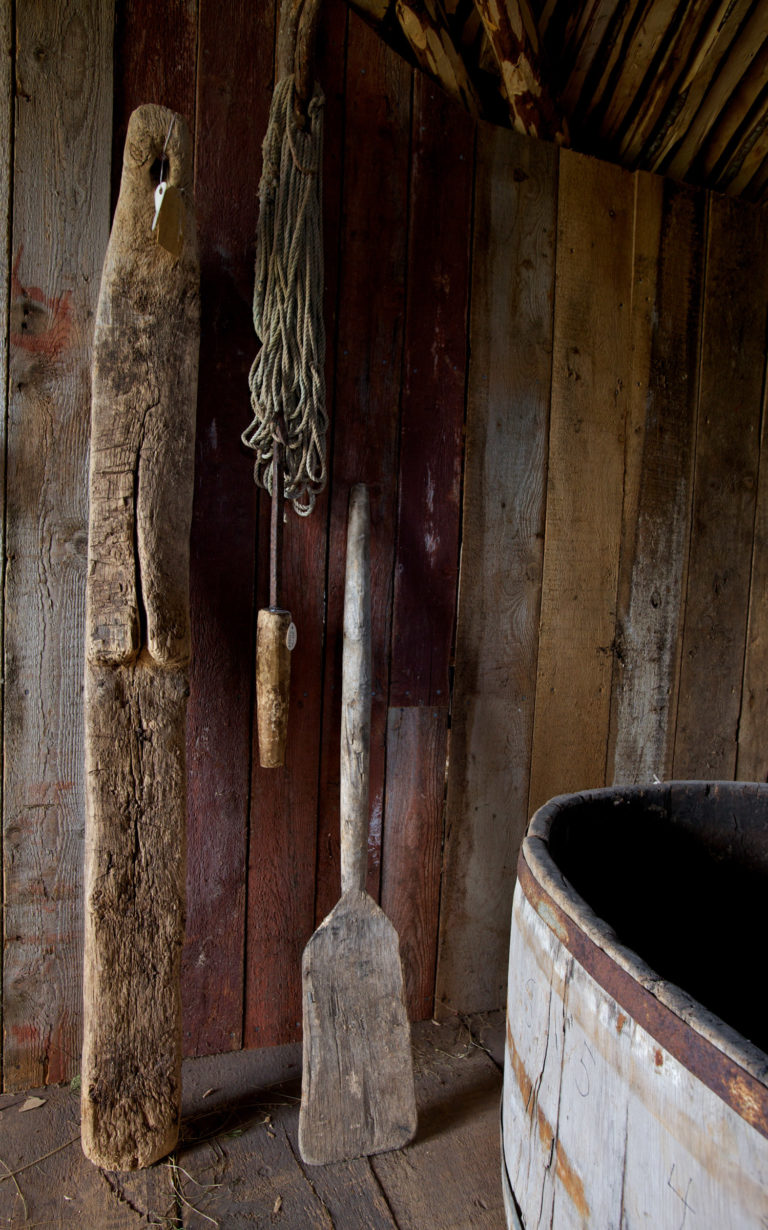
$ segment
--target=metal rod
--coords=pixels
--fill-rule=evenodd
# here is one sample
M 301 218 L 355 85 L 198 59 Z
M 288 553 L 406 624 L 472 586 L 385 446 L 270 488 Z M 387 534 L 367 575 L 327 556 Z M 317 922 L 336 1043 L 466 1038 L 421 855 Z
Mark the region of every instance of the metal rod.
M 284 518 L 283 454 L 284 448 L 282 441 L 276 436 L 273 442 L 271 522 L 270 543 L 270 610 L 281 610 L 283 532 Z

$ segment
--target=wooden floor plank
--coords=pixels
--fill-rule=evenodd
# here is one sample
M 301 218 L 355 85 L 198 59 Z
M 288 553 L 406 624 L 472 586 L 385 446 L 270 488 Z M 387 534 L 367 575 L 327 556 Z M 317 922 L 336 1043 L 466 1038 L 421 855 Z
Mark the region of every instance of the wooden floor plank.
M 70 1225 L 110 1230 L 147 1228 L 176 1210 L 169 1169 L 162 1165 L 131 1174 L 105 1171 L 89 1163 L 80 1146 L 80 1092 L 63 1087 L 29 1090 L 22 1094 L 0 1096 L 0 1220 L 9 1227 Z M 40 1099 L 43 1104 L 29 1111 L 20 1110 L 30 1098 Z M 15 1181 L 7 1175 L 16 1171 Z
M 706 202 L 704 194 L 640 172 L 637 181 L 632 329 L 632 378 L 630 384 L 617 642 L 613 680 L 612 742 L 607 778 L 622 784 L 667 778 L 671 774 L 680 662 L 680 645 L 689 542 L 698 391 L 698 358 L 701 318 Z
M 692 528 L 673 772 L 679 778 L 734 778 L 736 764 L 758 471 L 768 289 L 765 276 L 768 244 L 762 212 L 713 195 L 710 203 Z
M 504 1001 L 510 913 L 517 851 L 528 817 L 529 766 L 535 692 L 550 386 L 554 276 L 556 157 L 552 148 L 485 126 L 479 136 L 477 160 L 462 556 L 456 645 L 436 1001 L 474 1011 L 497 1007 Z
M 404 1150 L 334 1166 L 312 1168 L 300 1162 L 297 1145 L 300 1047 L 296 1045 L 187 1060 L 184 1065 L 184 1105 L 180 1145 L 172 1157 L 143 1172 L 116 1174 L 100 1170 L 87 1162 L 79 1146 L 79 1095 L 65 1087 L 31 1090 L 44 1104 L 21 1113 L 28 1094 L 0 1095 L 0 1218 L 11 1227 L 34 1225 L 111 1230 L 154 1225 L 181 1226 L 194 1230 L 217 1225 L 226 1230 L 273 1224 L 289 1230 L 459 1230 L 472 1226 L 498 1229 L 504 1222 L 500 1181 L 499 1110 L 502 1075 L 487 1053 L 503 1033 L 503 1012 L 490 1017 L 464 1019 L 440 1026 L 426 1021 L 412 1029 L 420 1122 L 416 1140 Z M 13 1170 L 27 1205 L 28 1218 L 8 1169 Z
M 6 1088 L 60 1080 L 79 1069 L 81 1007 L 83 774 L 82 695 L 87 518 L 87 463 L 92 322 L 109 231 L 110 149 L 103 136 L 111 131 L 113 5 L 107 0 L 86 0 L 75 7 L 52 7 L 43 0 L 30 0 L 16 8 L 16 119 L 14 143 L 12 302 L 11 306 L 5 600 L 4 831 L 5 919 L 4 1012 Z
M 485 1052 L 474 1045 L 470 1032 L 458 1023 L 439 1026 L 427 1022 L 416 1038 L 414 1059 L 420 1117 L 416 1140 L 408 1149 L 374 1156 L 370 1163 L 383 1188 L 399 1230 L 456 1230 L 460 1227 L 474 1227 L 498 1230 L 504 1223 L 498 1147 L 492 1145 L 498 1134 L 500 1072 Z
M 630 173 L 564 150 L 560 157 L 557 269 L 546 534 L 530 802 L 531 812 L 555 794 L 605 784 L 622 515 L 626 407 L 630 368 L 634 181 Z

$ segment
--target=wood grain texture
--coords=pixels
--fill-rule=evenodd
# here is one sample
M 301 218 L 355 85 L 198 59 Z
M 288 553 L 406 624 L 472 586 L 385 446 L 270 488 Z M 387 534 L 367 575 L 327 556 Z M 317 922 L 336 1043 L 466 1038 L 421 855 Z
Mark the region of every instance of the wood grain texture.
M 121 188 L 102 275 L 93 346 L 89 540 L 87 584 L 85 706 L 86 816 L 84 1023 L 82 1067 L 82 1136 L 84 1153 L 96 1164 L 121 1171 L 147 1166 L 170 1151 L 176 1143 L 181 1110 L 181 1014 L 180 965 L 184 931 L 186 827 L 186 706 L 190 644 L 188 594 L 199 332 L 199 273 L 192 182 L 192 143 L 183 119 L 163 107 L 148 105 L 135 111 L 128 126 Z M 172 257 L 153 235 L 155 164 L 165 148 L 168 185 L 178 192 L 184 213 L 180 257 Z
M 482 19 L 486 35 L 498 68 L 502 91 L 507 103 L 511 125 L 516 132 L 561 143 L 567 140 L 567 125 L 554 102 L 542 65 L 536 23 L 528 0 L 476 0 L 476 7 Z
M 292 654 L 292 694 L 285 769 L 260 770 L 255 746 L 252 761 L 248 898 L 245 1039 L 249 1047 L 299 1039 L 301 1016 L 301 954 L 315 924 L 317 818 L 326 613 L 325 572 L 329 495 L 326 489 L 309 518 L 300 519 L 291 512 L 285 525 L 283 564 L 284 601 L 291 609 L 298 639 Z M 340 220 L 339 193 L 335 172 L 341 160 L 346 62 L 343 52 L 347 12 L 341 3 L 324 4 L 318 34 L 317 72 L 327 96 L 324 162 L 324 239 L 328 280 L 326 303 L 327 337 L 333 338 Z M 260 525 L 257 602 L 267 603 L 269 499 L 262 495 Z M 334 350 L 328 342 L 326 378 L 332 389 Z M 338 834 L 338 799 L 333 823 Z M 338 750 L 338 709 L 336 713 Z
M 702 302 L 706 195 L 640 173 L 637 179 L 632 312 L 632 368 L 629 397 L 622 546 L 608 778 L 626 784 L 670 777 L 676 718 L 681 639 L 689 544 L 698 397 L 698 365 Z
M 357 483 L 350 492 L 346 552 L 343 627 L 340 779 L 341 893 L 354 889 L 363 893 L 367 880 L 367 867 L 370 796 L 371 664 L 370 503 L 368 489 Z
M 402 1147 L 412 1138 L 417 1123 L 410 1039 L 397 934 L 382 911 L 365 891 L 369 795 L 371 650 L 370 510 L 367 487 L 357 484 L 350 493 L 346 560 L 343 634 L 341 769 L 340 799 L 342 898 L 308 943 L 302 959 L 303 1013 L 303 1074 L 298 1143 L 305 1163 L 326 1164 Z
M 169 1213 L 175 1204 L 170 1172 L 164 1167 L 123 1174 L 101 1170 L 91 1164 L 80 1148 L 79 1097 L 67 1087 L 47 1087 L 28 1091 L 31 1096 L 38 1097 L 45 1103 L 31 1112 L 20 1113 L 27 1095 L 13 1099 L 0 1095 L 0 1149 L 5 1168 L 0 1166 L 0 1215 L 10 1228 L 45 1225 L 74 1226 L 98 1226 L 100 1230 L 142 1230 Z M 24 1204 L 7 1172 L 23 1168 L 16 1181 L 24 1199 Z
M 446 705 L 457 593 L 463 432 L 467 354 L 467 327 L 475 125 L 422 75 L 414 79 L 409 226 L 409 262 L 404 342 L 404 369 L 398 489 L 397 533 L 389 703 L 395 707 Z
M 322 1165 L 399 1148 L 411 1141 L 417 1125 L 410 1038 L 397 934 L 387 917 L 366 892 L 350 888 L 314 934 L 305 949 L 302 968 L 304 1007 L 302 1099 L 298 1141 L 304 1162 Z
M 463 531 L 446 823 L 436 1002 L 483 1010 L 497 1005 L 503 997 L 509 922 L 517 850 L 528 818 L 529 770 L 536 674 L 550 386 L 554 274 L 556 167 L 554 150 L 488 127 L 480 131 L 477 162 Z
M 676 778 L 734 778 L 745 649 L 758 468 L 768 294 L 764 273 L 768 259 L 768 250 L 762 213 L 713 196 L 710 205 L 700 379 L 700 394 L 691 543 L 673 769 Z
M 557 271 L 546 532 L 534 738 L 531 767 L 530 812 L 557 793 L 605 783 L 623 496 L 625 425 L 630 368 L 634 183 L 630 174 L 564 151 L 560 160 Z
M 33 1111 L 22 1113 L 25 1095 L 0 1095 L 0 1155 L 17 1177 L 26 1207 L 5 1167 L 0 1163 L 0 1216 L 10 1228 L 55 1225 L 63 1230 L 121 1230 L 129 1226 L 136 1230 L 176 1222 L 190 1230 L 202 1230 L 214 1221 L 227 1230 L 252 1230 L 253 1224 L 278 1225 L 284 1230 L 395 1230 L 396 1225 L 452 1227 L 458 1224 L 500 1225 L 498 1179 L 500 1155 L 498 1111 L 502 1076 L 480 1045 L 503 1049 L 503 1013 L 491 1039 L 471 1021 L 439 1027 L 428 1021 L 413 1028 L 419 1073 L 419 1101 L 428 1131 L 403 1152 L 313 1168 L 300 1162 L 297 1139 L 301 1048 L 295 1045 L 188 1060 L 183 1067 L 185 1140 L 176 1160 L 134 1173 L 107 1172 L 92 1166 L 78 1148 L 78 1099 L 67 1086 L 30 1090 L 45 1101 Z M 390 1186 L 378 1162 L 393 1163 Z M 389 1209 L 389 1199 L 397 1201 L 398 1220 Z M 414 1215 L 406 1223 L 399 1220 L 409 1207 Z
M 4 392 L 2 411 L 0 415 L 0 513 L 0 576 L 5 573 L 5 544 L 7 401 L 8 380 L 11 265 L 11 203 L 13 124 L 13 115 L 11 85 L 13 77 L 12 9 L 8 3 L 0 6 L 0 387 Z M 2 747 L 3 717 L 3 697 L 0 691 L 0 751 Z M 0 602 L 0 644 L 3 636 L 4 603 Z M 0 1048 L 0 1089 L 2 1089 L 2 1048 Z M 4 900 L 4 881 L 0 890 L 0 909 Z M 0 777 L 0 816 L 2 813 L 2 781 Z M 0 989 L 2 986 L 2 961 L 0 957 Z M 0 863 L 2 863 L 2 841 L 0 837 Z
M 357 17 L 350 13 L 346 74 L 344 183 L 342 211 L 343 245 L 339 275 L 339 312 L 335 350 L 333 471 L 328 528 L 327 617 L 323 685 L 322 741 L 315 919 L 322 920 L 337 899 L 339 880 L 338 785 L 343 565 L 348 493 L 353 484 L 365 481 L 371 497 L 371 523 L 373 687 L 371 747 L 371 823 L 369 839 L 369 893 L 378 898 L 384 785 L 386 722 L 391 634 L 391 604 L 396 508 L 395 485 L 405 295 L 411 72 Z
M 768 781 L 768 755 L 764 735 L 768 721 L 768 576 L 768 459 L 768 424 L 764 400 L 763 408 L 759 475 L 751 567 L 748 626 L 738 732 L 736 779 L 744 781 Z
M 734 1149 L 736 1116 L 617 1006 L 574 960 L 524 898 L 515 904 L 510 969 L 510 1002 L 520 1009 L 509 1021 L 503 1115 L 505 1156 L 509 1175 L 527 1226 L 577 1227 L 593 1219 L 599 1224 L 679 1224 L 687 1198 L 691 1209 L 701 1209 L 703 1224 L 716 1227 L 740 1204 L 755 1216 L 760 1205 L 759 1185 L 734 1174 L 739 1165 L 718 1167 L 713 1159 Z M 765 1168 L 758 1150 L 750 1150 L 751 1164 L 747 1172 L 753 1177 Z M 596 1157 L 611 1161 L 605 1170 L 585 1155 L 594 1147 Z M 716 1172 L 724 1175 L 729 1191 L 718 1192 Z M 707 1123 L 707 1142 L 700 1142 L 702 1121 Z M 712 1138 L 717 1140 L 716 1154 L 712 1154 Z M 734 1224 L 751 1224 L 749 1217 Z
M 382 875 L 382 906 L 398 932 L 405 980 L 407 1009 L 411 1020 L 424 1020 L 433 1016 L 443 834 L 445 774 L 448 739 L 448 708 L 412 707 L 390 708 L 387 737 L 387 787 L 385 799 Z
M 205 11 L 199 0 L 171 0 L 161 5 L 152 4 L 152 0 L 116 0 L 114 41 L 116 72 L 114 80 L 114 111 L 112 157 L 112 185 L 113 203 L 117 200 L 125 139 L 130 116 L 137 106 L 147 103 L 163 105 L 182 114 L 194 132 L 197 45 L 198 41 L 198 12 L 202 35 Z
M 257 627 L 256 681 L 259 759 L 262 767 L 278 767 L 284 764 L 289 711 L 291 653 L 289 645 L 289 634 L 292 624 L 290 612 L 263 608 L 258 612 Z
M 190 609 L 192 644 L 187 744 L 188 814 L 187 929 L 182 969 L 185 1054 L 205 1054 L 241 1046 L 243 1037 L 247 875 L 257 500 L 251 469 L 238 441 L 247 416 L 247 378 L 254 351 L 252 312 L 254 253 L 262 138 L 270 104 L 274 31 L 270 5 L 230 4 L 228 11 L 239 38 L 223 38 L 220 6 L 207 0 L 200 5 L 197 34 L 196 153 L 195 191 L 201 263 L 201 347 L 190 568 Z M 232 191 L 232 148 L 236 148 L 239 181 L 254 186 L 254 191 Z
M 372 1168 L 386 1196 L 399 1230 L 453 1230 L 458 1226 L 494 1230 L 503 1225 L 503 1211 L 497 1155 L 480 1141 L 499 1128 L 498 1068 L 484 1050 L 473 1046 L 473 1033 L 455 1020 L 441 1026 L 429 1021 L 414 1029 L 414 1062 L 419 1110 L 419 1134 L 408 1150 L 381 1154 L 371 1159 Z M 450 1090 L 445 1078 L 450 1071 Z
M 4 868 L 5 888 L 4 1037 L 6 1086 L 19 1087 L 63 1079 L 78 1069 L 81 1013 L 83 768 L 82 687 L 86 552 L 90 340 L 100 272 L 109 233 L 109 144 L 112 68 L 112 5 L 100 0 L 65 9 L 32 0 L 16 9 L 16 101 L 14 138 L 13 231 L 6 503 L 4 785 Z

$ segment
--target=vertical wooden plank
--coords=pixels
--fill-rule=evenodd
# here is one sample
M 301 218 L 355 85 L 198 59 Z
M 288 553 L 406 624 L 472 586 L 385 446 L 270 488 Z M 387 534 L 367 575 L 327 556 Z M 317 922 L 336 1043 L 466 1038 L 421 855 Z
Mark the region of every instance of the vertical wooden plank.
M 613 690 L 612 746 L 607 777 L 617 783 L 633 783 L 671 776 L 683 610 L 689 543 L 696 423 L 706 204 L 706 194 L 639 172 L 637 180 L 632 317 L 632 368 L 629 396 L 623 535 Z
M 113 6 L 105 0 L 83 0 L 75 6 L 53 7 L 42 0 L 27 0 L 16 8 L 17 109 L 14 148 L 12 301 L 11 305 L 5 608 L 4 870 L 6 887 L 4 993 L 6 1086 L 15 1087 L 60 1081 L 79 1069 L 83 791 L 82 693 L 87 500 L 86 462 L 89 422 L 89 369 L 92 322 L 109 227 L 109 167 L 111 130 Z
M 480 129 L 476 174 L 463 534 L 447 801 L 446 835 L 437 976 L 437 1002 L 470 1011 L 494 1008 L 503 1002 L 515 863 L 527 816 L 541 577 L 548 409 L 550 391 L 556 211 L 556 153 L 546 144 L 527 141 L 490 126 Z
M 736 771 L 738 726 L 741 701 L 758 467 L 768 301 L 768 244 L 762 211 L 712 195 L 710 209 L 701 360 L 699 420 L 695 467 L 693 517 L 673 773 L 678 778 L 733 778 Z
M 768 728 L 768 423 L 766 413 L 766 375 L 764 371 L 763 413 L 755 526 L 752 551 L 747 639 L 738 733 L 736 779 L 744 781 L 768 781 L 768 750 L 765 733 Z
M 2 407 L 0 411 L 0 578 L 4 577 L 5 561 L 6 454 L 8 377 L 8 348 L 11 259 L 11 199 L 13 116 L 12 95 L 13 69 L 12 36 L 12 12 L 9 0 L 0 2 L 0 388 L 2 392 Z M 2 755 L 3 712 L 3 689 L 0 689 L 0 755 Z M 0 597 L 0 645 L 3 637 L 4 603 Z M 4 876 L 0 880 L 0 910 L 4 899 Z M 0 863 L 3 863 L 2 848 L 2 824 L 0 824 Z M 3 789 L 0 776 L 0 818 L 2 813 Z M 2 1088 L 2 1050 L 0 1046 L 0 1088 Z M 0 986 L 2 986 L 2 957 L 0 953 Z
M 384 818 L 385 852 L 382 868 L 382 907 L 398 931 L 409 1015 L 412 1020 L 425 1020 L 433 1015 L 440 891 L 444 788 L 447 742 L 447 709 L 422 706 L 389 709 L 387 739 L 387 782 Z
M 114 84 L 113 159 L 112 174 L 113 202 L 117 199 L 125 138 L 130 115 L 135 108 L 144 103 L 156 103 L 178 111 L 187 120 L 190 130 L 194 131 L 197 33 L 199 0 L 166 0 L 162 5 L 149 0 L 115 0 L 115 63 L 117 67 Z M 230 49 L 236 40 L 229 39 Z
M 628 172 L 564 151 L 560 160 L 557 269 L 546 537 L 530 800 L 531 811 L 555 794 L 604 784 L 608 744 L 623 492 L 625 421 L 630 368 L 634 180 Z
M 273 6 L 239 3 L 229 7 L 229 20 L 239 36 L 233 40 L 222 23 L 220 5 L 201 0 L 198 33 L 195 190 L 200 242 L 202 323 L 190 585 L 192 648 L 188 718 L 188 912 L 182 979 L 185 1054 L 207 1054 L 240 1047 L 243 1033 L 247 858 L 250 779 L 251 701 L 257 501 L 251 466 L 239 442 L 248 418 L 248 374 L 256 346 L 252 318 L 253 270 L 262 138 L 266 129 L 271 95 L 274 37 Z
M 414 81 L 406 323 L 399 476 L 399 494 L 391 660 L 390 705 L 446 705 L 456 600 L 467 345 L 467 326 L 475 124 L 425 76 L 419 73 Z
M 285 767 L 260 769 L 254 737 L 250 829 L 247 931 L 245 1045 L 268 1045 L 296 1040 L 301 1030 L 301 953 L 314 928 L 318 788 L 325 619 L 325 564 L 329 494 L 322 493 L 310 518 L 301 519 L 288 507 L 284 536 L 283 569 L 284 600 L 297 627 L 298 641 L 292 653 L 290 712 Z M 338 0 L 323 6 L 316 71 L 326 95 L 323 217 L 326 269 L 326 323 L 330 363 L 326 362 L 326 378 L 332 390 L 334 321 L 339 235 L 339 190 L 344 90 L 346 9 Z M 262 496 L 258 575 L 259 605 L 268 605 L 268 498 Z
M 354 15 L 350 14 L 346 90 L 344 185 L 339 310 L 334 401 L 333 474 L 328 537 L 327 626 L 323 689 L 323 714 L 316 913 L 317 922 L 329 912 L 339 895 L 339 821 L 338 802 L 342 603 L 348 492 L 354 482 L 368 483 L 371 497 L 371 526 L 373 696 L 371 743 L 371 824 L 369 838 L 369 892 L 377 899 L 379 882 L 391 620 L 398 414 L 400 395 L 406 262 L 409 139 L 412 71 Z
M 456 608 L 467 344 L 467 327 L 475 124 L 423 74 L 414 79 L 407 288 L 398 491 L 398 512 L 390 670 L 390 707 L 387 731 L 385 805 L 382 856 L 382 904 L 400 933 L 409 1011 L 414 1020 L 433 1016 L 440 881 L 450 657 Z

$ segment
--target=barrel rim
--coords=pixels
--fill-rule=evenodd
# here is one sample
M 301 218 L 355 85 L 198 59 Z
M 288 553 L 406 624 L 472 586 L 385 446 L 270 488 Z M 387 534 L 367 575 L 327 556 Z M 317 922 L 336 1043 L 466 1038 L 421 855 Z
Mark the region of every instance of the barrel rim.
M 583 803 L 620 797 L 628 801 L 668 797 L 670 790 L 677 787 L 707 791 L 727 789 L 744 793 L 745 783 L 672 781 L 644 786 L 608 787 L 556 796 L 535 812 L 520 851 L 517 874 L 519 888 L 547 926 L 589 974 L 649 1035 L 760 1133 L 768 1138 L 768 1055 L 680 987 L 660 977 L 635 951 L 621 944 L 612 928 L 599 916 L 559 870 L 549 850 L 549 834 L 555 818 L 562 811 Z M 768 805 L 768 784 L 750 783 L 746 786 L 765 796 Z

